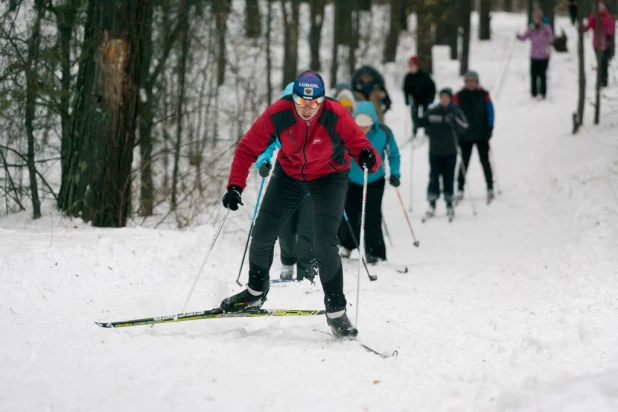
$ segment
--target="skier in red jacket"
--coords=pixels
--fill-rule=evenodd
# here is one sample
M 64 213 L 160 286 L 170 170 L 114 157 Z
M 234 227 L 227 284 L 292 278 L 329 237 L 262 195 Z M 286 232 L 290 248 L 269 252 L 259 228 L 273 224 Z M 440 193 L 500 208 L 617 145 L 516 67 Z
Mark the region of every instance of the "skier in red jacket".
M 328 323 L 335 336 L 355 337 L 358 332 L 346 315 L 346 300 L 343 290 L 343 271 L 338 249 L 337 233 L 345 205 L 348 183 L 348 173 L 353 156 L 361 167 L 366 166 L 370 172 L 375 172 L 380 164 L 380 157 L 346 110 L 339 102 L 325 96 L 324 82 L 317 72 L 308 71 L 301 73 L 295 82 L 292 94 L 285 96 L 266 109 L 240 141 L 235 153 L 226 193 L 223 198 L 223 206 L 235 211 L 242 204 L 241 197 L 251 165 L 262 152 L 278 138 L 281 144 L 276 164 L 254 226 L 249 254 L 249 280 L 247 289 L 222 301 L 221 308 L 228 313 L 261 307 L 266 300 L 270 285 L 269 272 L 272 263 L 275 242 L 282 227 L 306 196 L 310 194 L 314 203 L 314 251 L 324 292 Z

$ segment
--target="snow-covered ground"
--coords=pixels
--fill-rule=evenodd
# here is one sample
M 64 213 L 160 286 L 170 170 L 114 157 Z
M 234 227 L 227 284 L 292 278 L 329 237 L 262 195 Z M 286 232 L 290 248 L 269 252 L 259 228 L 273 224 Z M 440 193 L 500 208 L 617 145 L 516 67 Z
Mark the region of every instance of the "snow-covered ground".
M 489 206 L 484 205 L 484 184 L 476 153 L 470 167 L 470 185 L 479 213 L 473 217 L 469 200 L 459 206 L 455 223 L 449 224 L 443 216 L 421 225 L 428 171 L 426 144 L 413 151 L 413 224 L 422 246 L 414 248 L 393 188 L 386 189 L 384 211 L 395 245 L 388 251 L 391 261 L 410 266 L 409 274 L 399 274 L 386 267 L 374 269 L 381 279 L 373 284 L 362 278 L 359 339 L 383 353 L 399 352 L 398 356 L 382 360 L 353 342 L 338 342 L 322 332 L 327 330 L 324 317 L 214 320 L 112 330 L 98 328 L 93 322 L 168 314 L 179 311 L 215 230 L 205 226 L 189 231 L 138 229 L 101 230 L 54 215 L 32 222 L 26 212 L 0 219 L 0 411 L 250 410 L 261 411 L 618 411 L 618 120 L 610 114 L 617 94 L 616 77 L 607 91 L 602 126 L 591 127 L 591 106 L 587 106 L 587 131 L 571 136 L 571 114 L 576 105 L 575 33 L 564 19 L 557 20 L 570 36 L 570 54 L 555 54 L 551 63 L 549 102 L 535 102 L 528 95 L 528 46 L 511 40 L 522 27 L 523 15 L 494 14 L 494 41 L 472 44 L 472 65 L 487 88 L 494 91 L 509 49 L 512 53 L 496 108 L 496 127 L 492 144 L 501 195 Z M 227 295 L 239 291 L 235 282 L 243 246 L 242 233 L 229 229 L 222 234 L 187 310 L 213 308 Z M 273 286 L 266 307 L 322 309 L 322 289 L 302 284 Z M 443 48 L 435 49 L 437 86 L 459 87 L 462 82 Z M 386 119 L 396 132 L 403 132 L 407 121 L 398 79 L 390 88 L 396 106 Z M 346 264 L 346 289 L 350 303 L 356 303 L 356 265 Z M 403 195 L 407 202 L 411 159 L 410 144 L 403 151 Z M 245 219 L 247 214 L 230 214 L 231 221 Z M 589 91 L 594 72 L 589 62 Z M 399 61 L 404 62 L 409 53 L 401 51 Z M 236 221 L 230 228 L 244 226 Z

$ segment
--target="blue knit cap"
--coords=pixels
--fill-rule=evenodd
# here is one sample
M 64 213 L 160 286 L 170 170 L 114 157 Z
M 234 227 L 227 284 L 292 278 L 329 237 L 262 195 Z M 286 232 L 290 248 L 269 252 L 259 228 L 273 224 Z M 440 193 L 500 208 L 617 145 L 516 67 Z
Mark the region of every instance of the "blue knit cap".
M 310 71 L 302 72 L 295 81 L 293 90 L 295 94 L 307 100 L 310 100 L 324 96 L 325 92 L 324 82 L 320 75 L 316 72 Z

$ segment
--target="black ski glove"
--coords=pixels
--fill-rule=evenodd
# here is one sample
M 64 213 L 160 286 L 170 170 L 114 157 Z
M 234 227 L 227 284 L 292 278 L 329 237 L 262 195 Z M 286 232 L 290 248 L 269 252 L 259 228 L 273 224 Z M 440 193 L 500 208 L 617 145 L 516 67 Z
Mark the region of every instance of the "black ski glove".
M 398 177 L 394 176 L 391 175 L 389 179 L 390 184 L 394 187 L 399 187 L 400 185 L 400 180 Z
M 267 161 L 262 164 L 259 169 L 259 173 L 262 178 L 268 177 L 272 168 L 272 167 L 271 163 Z
M 230 185 L 226 193 L 223 197 L 222 202 L 224 207 L 234 211 L 238 210 L 239 206 L 237 205 L 243 205 L 241 198 L 241 194 L 243 189 L 238 186 L 234 185 Z
M 367 148 L 363 148 L 358 157 L 358 164 L 362 169 L 365 165 L 370 173 L 371 173 L 376 164 L 376 159 L 375 155 L 371 149 Z
M 489 127 L 487 135 L 488 140 L 491 139 L 491 138 L 493 134 L 493 127 Z

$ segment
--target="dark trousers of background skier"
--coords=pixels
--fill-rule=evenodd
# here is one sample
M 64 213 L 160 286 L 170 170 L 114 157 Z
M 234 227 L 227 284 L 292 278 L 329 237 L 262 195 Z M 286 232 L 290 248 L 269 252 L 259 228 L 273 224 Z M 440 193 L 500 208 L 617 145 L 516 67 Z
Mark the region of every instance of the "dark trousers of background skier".
M 435 155 L 429 155 L 430 171 L 427 195 L 428 201 L 434 201 L 440 198 L 440 176 L 442 179 L 442 185 L 445 201 L 450 202 L 453 200 L 454 194 L 454 182 L 457 159 L 456 155 L 439 156 Z
M 493 189 L 493 176 L 489 156 L 489 150 L 490 148 L 489 141 L 460 141 L 459 143 L 461 150 L 461 157 L 466 171 L 469 171 L 469 162 L 474 145 L 476 145 L 482 167 L 484 172 L 487 187 L 488 191 Z M 463 168 L 460 167 L 458 175 L 458 190 L 463 192 L 465 184 L 465 177 L 463 172 Z
M 329 174 L 311 181 L 302 181 L 288 176 L 277 162 L 274 169 L 258 214 L 252 236 L 249 254 L 249 288 L 258 291 L 269 291 L 269 271 L 272 266 L 275 243 L 284 225 L 309 193 L 313 201 L 314 214 L 313 219 L 313 252 L 318 264 L 320 279 L 325 295 L 326 311 L 333 312 L 344 310 L 347 304 L 343 290 L 343 273 L 341 259 L 339 255 L 337 234 L 343 214 L 349 180 L 347 171 Z
M 549 59 L 531 59 L 530 71 L 531 77 L 531 93 L 534 98 L 539 94 L 544 97 L 546 96 L 547 92 L 547 72 L 549 61 Z
M 413 128 L 413 137 L 416 137 L 418 130 L 421 116 L 426 112 L 429 105 L 426 103 L 419 103 L 413 100 L 411 104 L 411 113 Z M 422 115 L 419 117 L 419 109 L 422 109 Z
M 285 224 L 279 235 L 279 241 L 281 252 L 281 263 L 284 265 L 297 265 L 297 280 L 301 280 L 306 277 L 312 280 L 317 273 L 317 263 L 313 256 L 313 216 L 314 214 L 313 201 L 308 195 Z
M 386 260 L 386 249 L 382 229 L 382 200 L 385 187 L 385 179 L 382 178 L 374 182 L 368 184 L 367 189 L 365 224 L 365 251 L 366 255 L 381 259 Z M 356 239 L 360 240 L 360 232 L 362 208 L 362 202 L 363 186 L 350 183 L 347 195 L 345 209 Z M 352 236 L 346 223 L 342 222 L 339 231 L 339 236 L 342 246 L 348 250 L 352 250 L 356 249 L 356 245 Z

